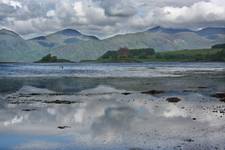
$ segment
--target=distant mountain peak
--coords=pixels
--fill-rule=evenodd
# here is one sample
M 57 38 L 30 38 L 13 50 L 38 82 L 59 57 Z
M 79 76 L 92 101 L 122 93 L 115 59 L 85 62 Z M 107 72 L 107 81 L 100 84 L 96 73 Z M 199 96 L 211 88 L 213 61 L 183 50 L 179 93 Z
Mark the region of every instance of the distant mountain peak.
M 221 34 L 225 34 L 225 27 L 210 27 L 202 28 L 201 30 L 195 31 L 183 28 L 167 28 L 159 26 L 157 26 L 153 28 L 147 30 L 147 32 L 160 33 L 174 34 L 186 32 L 190 32 L 195 33 L 201 36 L 204 36 L 208 38 L 212 38 L 213 35 Z
M 202 30 L 210 30 L 208 29 L 221 30 L 221 29 L 224 30 L 225 28 L 225 27 L 205 27 L 207 28 L 202 28 Z
M 1 32 L 10 32 L 12 30 L 5 29 L 7 28 L 2 28 L 0 31 Z
M 48 39 L 44 36 L 41 36 L 33 38 L 30 40 L 44 40 Z
M 15 36 L 19 36 L 19 34 L 17 34 L 17 33 L 7 29 L 4 28 L 0 30 L 0 34 L 8 35 Z
M 149 32 L 159 32 L 171 34 L 174 34 L 182 32 L 194 32 L 188 29 L 176 28 L 178 29 L 174 28 L 166 28 L 159 26 L 157 26 L 152 28 L 147 30 Z
M 201 35 L 205 35 L 220 34 L 225 34 L 225 27 L 206 27 L 208 28 L 204 28 L 196 32 L 199 34 Z
M 80 32 L 74 29 L 66 29 L 56 32 L 57 34 L 61 34 L 65 35 L 70 36 L 82 35 Z
M 161 30 L 163 28 L 161 26 L 158 26 L 148 29 L 148 31 L 152 31 L 153 33 L 153 31 L 156 32 Z

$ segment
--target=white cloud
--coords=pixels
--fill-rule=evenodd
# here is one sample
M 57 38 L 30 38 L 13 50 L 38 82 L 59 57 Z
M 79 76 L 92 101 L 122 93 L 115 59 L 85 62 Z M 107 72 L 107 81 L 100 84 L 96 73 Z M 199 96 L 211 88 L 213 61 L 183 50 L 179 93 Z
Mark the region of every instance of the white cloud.
M 19 7 L 20 9 L 22 6 L 22 5 L 19 1 L 11 0 L 1 0 L 0 3 L 6 4 L 14 7 L 15 8 Z
M 46 0 L 0 0 L 0 4 L 5 4 L 0 6 L 0 26 L 10 28 L 24 35 L 38 33 L 42 34 L 47 33 L 64 28 L 75 28 L 87 34 L 94 34 L 101 37 L 104 37 L 120 33 L 135 32 L 159 25 L 161 26 L 189 28 L 197 28 L 211 26 L 224 26 L 225 22 L 225 0 L 186 0 L 182 1 L 172 0 L 163 0 L 159 1 L 155 0 L 122 0 L 124 1 L 116 0 L 115 1 L 109 0 Z M 13 8 L 14 10 L 10 9 L 9 7 Z
M 213 0 L 209 2 L 202 2 L 204 1 L 198 2 L 189 7 L 185 6 L 181 7 L 165 7 L 160 9 L 161 14 L 160 15 L 161 21 L 166 22 L 166 21 L 174 23 L 179 23 L 184 24 L 187 22 L 212 21 L 221 20 L 225 20 L 225 0 L 224 3 L 218 3 L 218 1 L 217 0 Z
M 84 17 L 85 15 L 85 13 L 83 7 L 83 3 L 80 1 L 76 2 L 74 4 L 74 9 L 77 15 L 81 17 Z
M 54 17 L 56 15 L 54 10 L 49 10 L 46 15 L 48 17 Z

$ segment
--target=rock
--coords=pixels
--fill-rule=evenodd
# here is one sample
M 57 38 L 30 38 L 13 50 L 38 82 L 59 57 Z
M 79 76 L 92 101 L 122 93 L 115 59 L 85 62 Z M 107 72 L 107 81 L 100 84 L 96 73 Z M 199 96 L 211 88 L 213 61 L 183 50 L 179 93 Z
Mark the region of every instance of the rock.
M 220 99 L 221 102 L 225 102 L 225 97 L 223 98 Z
M 47 95 L 52 96 L 61 96 L 66 94 L 64 93 L 56 92 L 58 93 L 50 93 Z
M 58 129 L 62 129 L 71 128 L 70 126 L 58 126 Z
M 196 120 L 196 118 L 192 118 L 192 120 Z
M 44 103 L 53 104 L 68 104 L 81 103 L 77 101 L 73 101 L 61 100 L 57 100 L 53 101 L 44 101 Z
M 185 142 L 194 142 L 194 140 L 192 139 L 184 139 Z
M 202 89 L 205 89 L 209 87 L 204 86 L 200 86 L 196 88 Z
M 131 148 L 128 150 L 144 150 L 141 148 Z
M 183 90 L 183 92 L 198 92 L 195 90 L 190 89 L 187 89 Z
M 211 97 L 222 98 L 220 99 L 225 98 L 225 93 L 223 92 L 219 92 L 210 96 L 213 96 Z
M 34 111 L 37 109 L 22 109 L 22 111 L 27 111 L 25 112 Z
M 126 92 L 120 94 L 126 95 L 130 95 L 132 93 Z
M 152 90 L 148 91 L 141 92 L 142 94 L 146 94 L 155 95 L 164 93 L 164 91 L 158 90 Z
M 221 114 L 225 114 L 225 110 L 221 110 L 219 111 Z
M 181 101 L 181 99 L 177 97 L 170 97 L 166 99 L 168 102 L 172 103 L 176 103 L 180 101 Z
M 219 99 L 221 102 L 225 102 L 225 92 L 220 92 L 216 93 L 210 96 L 214 97 L 219 98 Z

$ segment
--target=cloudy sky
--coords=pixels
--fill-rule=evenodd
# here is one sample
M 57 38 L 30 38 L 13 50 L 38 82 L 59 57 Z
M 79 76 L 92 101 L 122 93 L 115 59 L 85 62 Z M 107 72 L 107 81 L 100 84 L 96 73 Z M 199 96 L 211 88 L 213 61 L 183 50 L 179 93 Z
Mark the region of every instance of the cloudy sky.
M 211 26 L 225 26 L 225 0 L 0 0 L 0 28 L 7 28 L 15 31 L 27 38 L 33 36 L 46 34 L 65 28 L 73 28 L 87 34 L 93 34 L 101 38 L 110 36 L 121 33 L 141 31 L 155 26 L 159 26 L 177 28 L 187 28 L 196 29 Z

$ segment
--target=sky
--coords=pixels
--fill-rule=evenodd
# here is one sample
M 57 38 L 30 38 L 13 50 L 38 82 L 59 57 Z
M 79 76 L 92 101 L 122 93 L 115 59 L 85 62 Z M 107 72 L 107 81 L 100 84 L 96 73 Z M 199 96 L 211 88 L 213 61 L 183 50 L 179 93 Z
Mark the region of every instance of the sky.
M 32 37 L 40 35 L 45 35 L 62 29 L 69 28 L 76 29 L 81 32 L 90 35 L 95 35 L 101 38 L 104 38 L 119 34 L 142 31 L 157 26 L 176 28 L 182 28 L 197 29 L 207 27 L 214 27 L 225 26 L 225 0 L 0 0 L 0 28 L 6 28 L 14 31 L 26 38 Z

